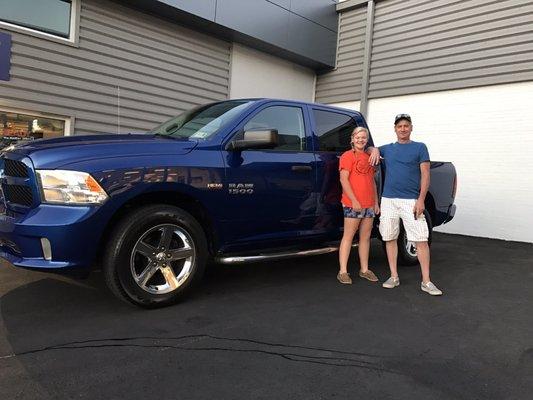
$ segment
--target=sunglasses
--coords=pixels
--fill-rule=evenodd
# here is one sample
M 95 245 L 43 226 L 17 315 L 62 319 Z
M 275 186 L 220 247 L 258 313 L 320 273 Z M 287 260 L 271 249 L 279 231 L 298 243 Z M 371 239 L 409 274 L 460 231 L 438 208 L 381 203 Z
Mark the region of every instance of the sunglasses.
M 396 122 L 401 119 L 405 119 L 411 122 L 411 118 L 409 114 L 398 114 L 397 116 L 396 114 L 394 121 Z

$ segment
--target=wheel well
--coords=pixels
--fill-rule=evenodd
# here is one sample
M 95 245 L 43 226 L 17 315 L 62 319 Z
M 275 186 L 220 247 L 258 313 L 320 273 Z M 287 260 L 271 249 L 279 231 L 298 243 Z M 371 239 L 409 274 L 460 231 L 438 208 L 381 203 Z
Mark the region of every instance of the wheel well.
M 128 214 L 134 210 L 146 205 L 163 204 L 176 206 L 184 210 L 193 216 L 201 226 L 207 239 L 210 255 L 214 254 L 217 239 L 214 233 L 212 220 L 209 214 L 203 205 L 197 200 L 192 197 L 180 193 L 172 192 L 150 192 L 131 199 L 122 206 L 113 216 L 107 224 L 100 239 L 95 263 L 100 264 L 102 259 L 105 244 L 109 241 L 111 235 L 116 225 Z
M 436 207 L 435 202 L 433 198 L 430 193 L 427 193 L 425 200 L 425 207 L 429 214 L 431 218 L 432 227 L 434 225 L 436 216 Z

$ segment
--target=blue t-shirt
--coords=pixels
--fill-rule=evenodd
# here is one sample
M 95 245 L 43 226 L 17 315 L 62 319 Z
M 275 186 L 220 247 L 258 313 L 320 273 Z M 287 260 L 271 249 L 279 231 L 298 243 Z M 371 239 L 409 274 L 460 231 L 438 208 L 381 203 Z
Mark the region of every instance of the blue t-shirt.
M 385 176 L 383 193 L 383 197 L 390 198 L 413 199 L 417 199 L 420 192 L 420 182 L 421 178 L 420 163 L 430 161 L 429 155 L 426 144 L 412 141 L 405 144 L 401 144 L 397 142 L 378 147 L 382 156 L 385 169 Z

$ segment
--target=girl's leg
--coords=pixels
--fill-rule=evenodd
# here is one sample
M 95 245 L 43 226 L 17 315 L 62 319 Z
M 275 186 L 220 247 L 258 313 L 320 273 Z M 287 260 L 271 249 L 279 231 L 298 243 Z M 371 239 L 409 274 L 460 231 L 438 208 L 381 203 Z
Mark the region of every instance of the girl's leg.
M 344 218 L 344 231 L 339 250 L 339 255 L 340 273 L 347 273 L 347 266 L 353 239 L 359 225 L 360 219 L 354 218 Z
M 359 243 L 358 250 L 359 256 L 360 268 L 363 273 L 368 271 L 369 248 L 370 246 L 370 238 L 373 225 L 373 218 L 364 218 L 360 224 L 359 235 Z

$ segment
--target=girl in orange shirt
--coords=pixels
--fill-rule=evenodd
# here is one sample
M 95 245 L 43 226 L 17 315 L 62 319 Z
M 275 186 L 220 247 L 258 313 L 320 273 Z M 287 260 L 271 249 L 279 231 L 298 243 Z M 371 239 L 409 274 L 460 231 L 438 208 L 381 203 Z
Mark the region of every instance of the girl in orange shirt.
M 337 278 L 341 284 L 351 284 L 352 280 L 346 269 L 354 235 L 359 228 L 359 244 L 358 249 L 360 264 L 359 277 L 374 282 L 378 281 L 377 277 L 368 267 L 370 240 L 374 217 L 379 211 L 377 191 L 374 179 L 375 169 L 369 164 L 369 155 L 364 151 L 368 140 L 368 132 L 366 128 L 358 127 L 352 132 L 351 139 L 352 149 L 343 153 L 339 161 L 340 181 L 343 189 L 342 202 L 344 213 L 344 231 L 339 250 L 339 259 L 340 267 Z

